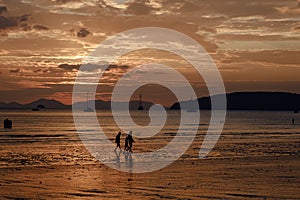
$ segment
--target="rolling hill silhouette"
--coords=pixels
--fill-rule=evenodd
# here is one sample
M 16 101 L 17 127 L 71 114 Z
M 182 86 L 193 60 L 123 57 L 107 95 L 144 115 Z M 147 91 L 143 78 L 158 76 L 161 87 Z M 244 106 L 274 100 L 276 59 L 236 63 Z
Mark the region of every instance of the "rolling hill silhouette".
M 281 92 L 236 92 L 234 93 L 226 94 L 227 98 L 227 109 L 230 110 L 300 110 L 300 94 Z M 47 109 L 71 109 L 73 105 L 66 105 L 56 100 L 40 99 L 27 104 L 20 104 L 15 102 L 9 103 L 0 102 L 0 109 L 30 109 L 35 108 L 42 105 Z M 217 98 L 218 96 L 217 94 L 216 96 L 199 98 L 198 101 L 200 109 L 211 109 L 211 98 Z M 111 110 L 111 102 L 107 101 L 95 100 L 95 108 L 98 110 Z M 138 108 L 139 102 L 137 101 L 131 101 L 129 105 L 131 110 L 135 110 Z M 153 104 L 152 102 L 142 101 L 145 110 L 148 110 Z M 182 109 L 187 109 L 191 101 L 185 101 L 181 102 Z M 176 110 L 180 109 L 180 105 L 178 101 L 169 108 L 172 110 Z M 86 104 L 86 102 L 78 102 L 76 107 L 84 107 Z M 124 102 L 118 102 L 117 104 L 121 107 Z M 89 105 L 92 105 L 90 100 Z
M 72 109 L 72 105 L 66 105 L 56 100 L 51 99 L 42 99 L 44 98 L 37 100 L 30 103 L 24 104 L 20 104 L 15 102 L 9 103 L 0 102 L 0 109 L 30 109 L 39 107 L 43 106 L 46 109 Z M 95 103 L 95 108 L 98 110 L 110 110 L 111 108 L 111 102 L 109 101 L 96 100 Z M 138 108 L 139 102 L 140 101 L 131 101 L 129 104 L 130 109 L 134 110 Z M 150 108 L 153 104 L 153 103 L 145 101 L 142 102 L 142 103 L 146 110 Z M 76 107 L 83 108 L 86 106 L 86 102 L 77 102 L 79 103 L 75 103 Z M 116 107 L 122 107 L 125 103 L 123 102 L 118 102 Z M 88 105 L 92 105 L 92 101 L 89 101 Z
M 227 109 L 230 110 L 300 110 L 300 94 L 280 92 L 238 92 L 234 93 L 226 94 L 227 100 Z M 199 98 L 198 101 L 200 110 L 201 109 L 207 110 L 211 109 L 211 98 L 218 98 L 218 94 L 217 96 Z M 181 105 L 183 109 L 187 109 L 191 101 L 182 101 Z M 178 101 L 169 108 L 172 109 L 180 109 L 180 105 Z

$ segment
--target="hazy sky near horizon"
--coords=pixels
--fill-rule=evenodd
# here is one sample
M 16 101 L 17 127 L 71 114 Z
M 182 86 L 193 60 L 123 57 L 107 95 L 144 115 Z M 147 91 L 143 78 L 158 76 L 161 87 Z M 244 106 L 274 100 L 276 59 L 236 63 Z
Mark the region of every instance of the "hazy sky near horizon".
M 194 39 L 208 51 L 222 74 L 227 92 L 242 91 L 283 91 L 300 93 L 300 1 L 294 0 L 158 0 L 9 0 L 0 0 L 0 101 L 11 102 L 27 102 L 40 98 L 54 98 L 65 103 L 71 103 L 71 93 L 78 68 L 86 56 L 106 38 L 122 31 L 134 28 L 153 26 L 172 29 L 183 33 Z M 150 52 L 133 53 L 108 69 L 102 82 L 97 98 L 108 99 L 114 83 L 131 67 L 152 61 L 160 62 L 172 65 L 190 79 L 199 97 L 207 95 L 205 85 L 199 76 L 194 77 L 187 63 L 176 56 L 165 53 L 160 53 Z M 164 96 L 165 88 L 150 88 L 151 93 L 145 92 L 145 100 L 163 99 L 162 104 L 174 100 Z

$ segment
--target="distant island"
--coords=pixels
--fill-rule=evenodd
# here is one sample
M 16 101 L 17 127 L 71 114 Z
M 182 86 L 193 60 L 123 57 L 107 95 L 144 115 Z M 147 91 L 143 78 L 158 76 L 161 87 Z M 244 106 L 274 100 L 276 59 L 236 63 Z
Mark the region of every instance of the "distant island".
M 71 107 L 70 105 L 66 105 L 56 100 L 44 99 L 43 98 L 26 104 L 20 104 L 16 102 L 8 103 L 0 102 L 0 109 L 31 109 L 38 108 L 42 107 L 46 109 L 70 109 Z
M 227 110 L 283 110 L 287 110 L 296 111 L 300 110 L 300 94 L 281 92 L 237 92 L 226 94 L 227 100 Z M 211 98 L 217 98 L 218 96 L 217 94 L 216 96 L 199 98 L 199 99 L 193 101 L 198 101 L 199 109 L 206 110 L 211 109 Z M 180 109 L 180 103 L 183 109 L 187 109 L 191 101 L 185 101 L 183 102 L 177 102 L 172 105 L 169 109 L 176 110 Z
M 37 100 L 30 103 L 25 104 L 21 104 L 16 102 L 8 103 L 0 102 L 0 109 L 30 109 L 41 108 L 41 107 L 46 110 L 49 109 L 58 109 L 62 110 L 67 109 L 72 109 L 72 105 L 66 105 L 56 100 L 52 99 L 42 99 L 44 98 Z M 152 102 L 142 101 L 144 102 L 136 101 L 131 101 L 129 104 L 130 109 L 133 110 L 138 108 L 141 103 L 142 103 L 145 110 L 149 110 L 149 109 L 153 104 Z M 111 102 L 109 101 L 95 100 L 95 108 L 98 110 L 110 110 L 111 108 Z M 84 102 L 80 102 L 76 103 L 75 107 L 81 108 L 85 108 L 87 103 L 85 100 Z M 126 103 L 122 102 L 118 102 L 116 103 L 117 107 L 121 107 Z M 88 101 L 88 105 L 92 105 L 92 100 Z
M 283 92 L 236 92 L 232 93 L 226 94 L 227 98 L 227 109 L 230 110 L 281 110 L 300 111 L 300 94 L 291 93 Z M 0 102 L 0 109 L 30 109 L 43 106 L 46 109 L 72 109 L 72 105 L 66 105 L 56 100 L 40 99 L 33 102 L 26 104 L 20 104 L 15 102 L 9 103 Z M 179 102 L 174 103 L 169 109 L 174 110 L 179 110 L 182 106 L 182 109 L 187 109 L 189 104 L 192 101 L 198 101 L 199 105 L 199 109 L 206 110 L 211 109 L 211 98 L 216 98 L 217 96 L 211 97 L 205 97 L 194 100 Z M 98 110 L 111 110 L 111 102 L 109 101 L 95 100 L 95 108 Z M 140 103 L 139 101 L 131 101 L 129 104 L 130 110 L 135 110 L 139 107 Z M 153 104 L 152 102 L 144 101 L 142 103 L 145 110 L 149 110 L 149 109 Z M 86 102 L 78 102 L 76 107 L 85 107 Z M 124 102 L 118 102 L 117 105 L 121 106 L 125 104 Z M 92 101 L 89 101 L 89 105 L 91 105 Z

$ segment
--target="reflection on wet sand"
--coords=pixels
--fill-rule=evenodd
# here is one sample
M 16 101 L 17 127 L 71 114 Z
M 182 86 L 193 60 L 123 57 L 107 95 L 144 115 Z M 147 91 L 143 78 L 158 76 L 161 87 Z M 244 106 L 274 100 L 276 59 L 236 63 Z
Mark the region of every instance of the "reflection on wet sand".
M 14 121 L 14 128 L 10 130 L 0 130 L 0 199 L 124 199 L 250 199 L 299 199 L 300 159 L 299 155 L 300 129 L 299 124 L 291 125 L 290 119 L 290 113 L 262 112 L 229 112 L 226 126 L 218 143 L 208 157 L 202 160 L 198 159 L 199 149 L 208 124 L 209 116 L 204 113 L 199 132 L 192 145 L 182 157 L 174 163 L 160 170 L 150 173 L 135 174 L 120 172 L 103 165 L 88 152 L 81 142 L 75 130 L 71 114 L 66 112 L 58 113 L 43 113 L 32 116 L 32 113 L 16 112 L 8 117 Z M 134 148 L 134 152 L 146 152 L 160 148 L 173 138 L 175 127 L 167 124 L 166 129 L 151 139 L 137 139 Z M 133 154 L 117 150 L 113 152 L 114 146 L 111 152 L 112 162 L 117 168 L 125 167 L 132 170 L 140 163 Z M 113 143 L 116 131 L 112 122 L 101 120 L 106 126 L 108 136 Z M 47 126 L 40 121 L 46 121 L 57 126 Z M 176 113 L 171 113 L 170 118 L 176 118 Z M 31 124 L 25 120 L 31 120 Z M 57 119 L 57 115 L 62 116 Z

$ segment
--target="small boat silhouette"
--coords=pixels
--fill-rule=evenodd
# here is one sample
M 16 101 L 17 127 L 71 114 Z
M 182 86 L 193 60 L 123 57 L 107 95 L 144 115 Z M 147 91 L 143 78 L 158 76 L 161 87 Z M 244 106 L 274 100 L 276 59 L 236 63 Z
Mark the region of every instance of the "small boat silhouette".
M 12 120 L 6 119 L 5 119 L 3 123 L 4 125 L 4 129 L 12 129 Z
M 43 105 L 39 105 L 35 108 L 32 108 L 32 111 L 40 111 L 40 109 L 45 109 L 45 106 Z

